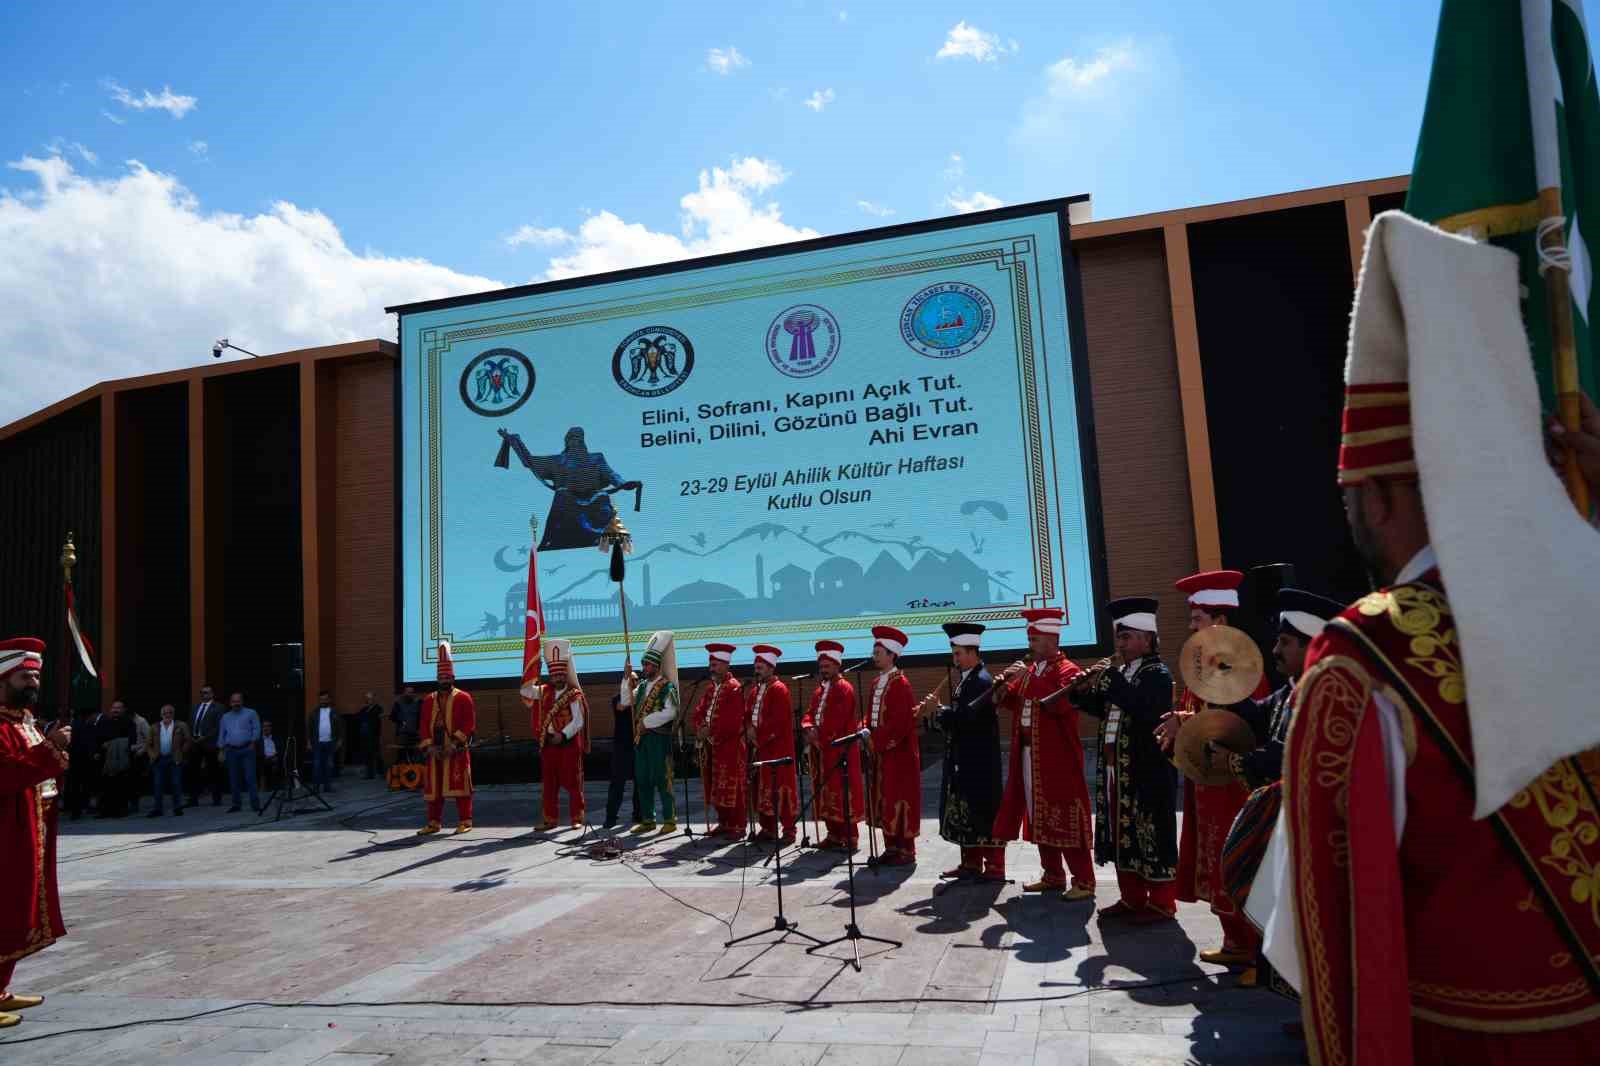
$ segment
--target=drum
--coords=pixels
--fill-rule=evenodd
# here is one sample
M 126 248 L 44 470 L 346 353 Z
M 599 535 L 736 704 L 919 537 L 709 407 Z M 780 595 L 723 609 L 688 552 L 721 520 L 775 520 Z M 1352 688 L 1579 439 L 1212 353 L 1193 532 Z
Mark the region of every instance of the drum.
M 1224 890 L 1241 911 L 1244 907 L 1276 823 L 1282 802 L 1282 784 L 1278 780 L 1251 793 L 1236 817 L 1225 841 L 1222 858 L 1222 877 Z

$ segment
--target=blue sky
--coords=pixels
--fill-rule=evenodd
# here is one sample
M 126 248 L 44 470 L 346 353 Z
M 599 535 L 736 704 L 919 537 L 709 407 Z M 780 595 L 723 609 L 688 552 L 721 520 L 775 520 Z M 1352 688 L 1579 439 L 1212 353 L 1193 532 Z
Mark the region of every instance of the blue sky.
M 61 360 L 61 381 L 14 391 L 0 424 L 101 377 L 169 368 L 206 357 L 211 337 L 225 333 L 258 351 L 392 333 L 381 304 L 638 262 L 940 215 L 965 208 L 1090 192 L 1101 218 L 1403 173 L 1409 169 L 1429 68 L 1436 6 L 1362 2 L 1336 4 L 850 4 L 459 4 L 458 10 L 402 5 L 7 5 L 0 27 L 0 244 L 22 252 L 0 267 L 0 301 L 23 310 L 0 329 L 0 351 Z

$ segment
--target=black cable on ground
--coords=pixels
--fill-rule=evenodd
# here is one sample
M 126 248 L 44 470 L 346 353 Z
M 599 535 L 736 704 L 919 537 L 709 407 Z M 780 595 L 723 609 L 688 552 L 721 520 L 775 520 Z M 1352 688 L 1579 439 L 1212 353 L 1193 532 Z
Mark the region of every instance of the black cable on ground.
M 1092 985 L 1070 992 L 1033 996 L 994 997 L 980 1000 L 957 997 L 854 997 L 847 999 L 759 999 L 730 1003 L 678 1000 L 645 1001 L 600 999 L 563 1001 L 541 1000 L 474 1001 L 466 1000 L 397 1000 L 324 1002 L 310 1001 L 275 1002 L 251 1001 L 171 1017 L 140 1019 L 99 1026 L 88 1026 L 32 1036 L 0 1040 L 0 1048 L 68 1036 L 122 1030 L 141 1026 L 188 1022 L 237 1011 L 259 1009 L 297 1009 L 334 1010 L 346 1008 L 384 1008 L 424 1006 L 502 1008 L 607 1008 L 640 1009 L 675 1008 L 712 1009 L 757 1009 L 788 1008 L 803 1010 L 922 1004 L 978 1005 L 1039 1004 L 1062 1002 L 1105 991 L 1140 991 L 1194 982 L 1198 974 L 1183 977 L 1108 985 Z

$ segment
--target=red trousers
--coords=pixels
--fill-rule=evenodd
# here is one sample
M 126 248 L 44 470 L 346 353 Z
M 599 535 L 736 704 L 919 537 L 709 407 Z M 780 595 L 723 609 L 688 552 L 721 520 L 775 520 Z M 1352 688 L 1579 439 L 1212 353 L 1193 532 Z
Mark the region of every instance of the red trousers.
M 1239 910 L 1235 910 L 1232 914 L 1217 914 L 1224 933 L 1224 947 L 1252 953 L 1258 952 L 1261 946 L 1261 936 Z
M 1053 885 L 1065 885 L 1067 881 L 1067 868 L 1071 870 L 1073 887 L 1093 889 L 1096 882 L 1092 857 L 1088 848 L 1067 849 L 1039 843 L 1038 848 L 1043 869 L 1043 881 Z
M 1151 882 L 1138 875 L 1118 870 L 1117 877 L 1122 901 L 1131 908 L 1140 909 L 1147 905 L 1168 915 L 1175 915 L 1177 907 L 1177 885 L 1175 881 Z
M 859 824 L 855 822 L 831 821 L 825 821 L 827 839 L 844 842 L 853 847 L 859 843 Z
M 716 810 L 717 814 L 717 829 L 732 832 L 743 833 L 747 826 L 747 814 L 744 806 L 732 807 L 717 806 Z
M 886 833 L 884 837 L 885 851 L 896 851 L 912 857 L 916 855 L 916 837 L 903 837 L 893 836 Z
M 960 867 L 976 872 L 986 871 L 994 874 L 1003 875 L 1005 871 L 1005 846 L 976 846 L 972 847 L 964 846 L 960 848 L 961 856 Z
M 569 742 L 559 745 L 546 744 L 541 750 L 541 786 L 543 819 L 547 822 L 558 822 L 561 790 L 567 791 L 569 809 L 573 823 L 579 822 L 584 818 L 585 808 L 582 779 L 582 752 L 577 744 Z
M 758 820 L 762 833 L 768 835 L 777 835 L 778 817 L 765 813 L 758 813 Z M 794 837 L 796 829 L 796 820 L 792 810 L 785 809 L 783 821 L 783 835 L 787 837 Z
M 472 822 L 472 797 L 469 795 L 455 798 L 458 822 Z M 444 799 L 426 800 L 427 819 L 430 824 L 438 824 L 442 821 L 444 806 Z

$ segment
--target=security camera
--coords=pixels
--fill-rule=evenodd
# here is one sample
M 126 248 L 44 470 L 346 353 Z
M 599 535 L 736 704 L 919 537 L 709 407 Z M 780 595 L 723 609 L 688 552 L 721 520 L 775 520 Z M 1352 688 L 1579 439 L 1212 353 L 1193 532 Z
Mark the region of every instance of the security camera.
M 228 346 L 228 338 L 221 338 L 214 342 L 212 349 L 213 358 L 221 358 L 224 348 Z

